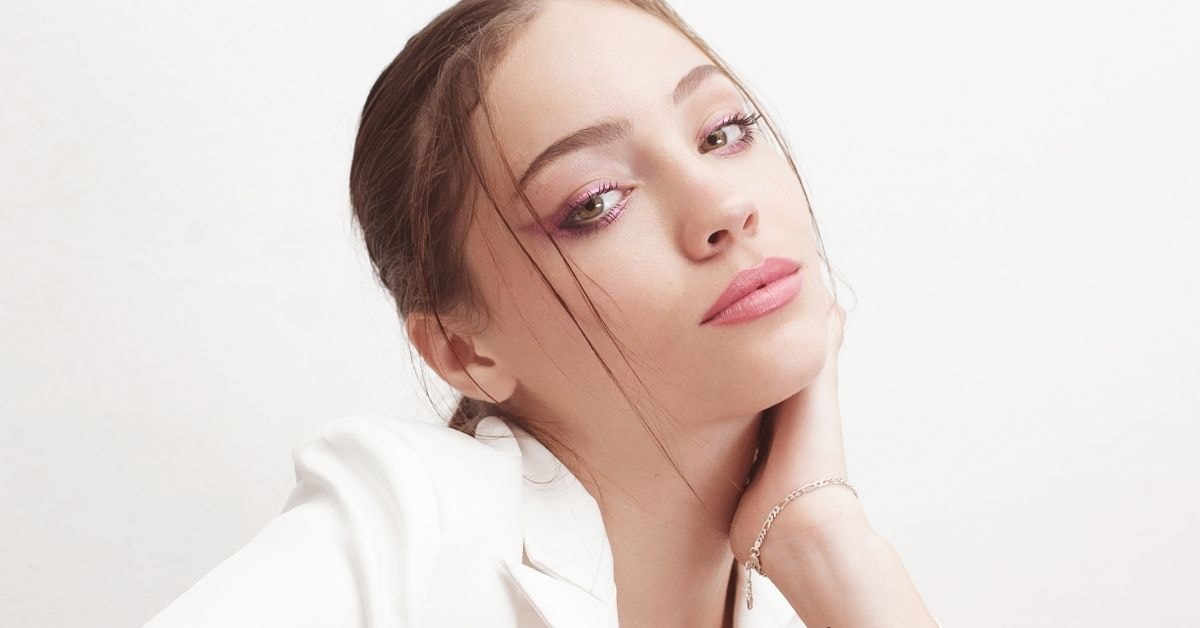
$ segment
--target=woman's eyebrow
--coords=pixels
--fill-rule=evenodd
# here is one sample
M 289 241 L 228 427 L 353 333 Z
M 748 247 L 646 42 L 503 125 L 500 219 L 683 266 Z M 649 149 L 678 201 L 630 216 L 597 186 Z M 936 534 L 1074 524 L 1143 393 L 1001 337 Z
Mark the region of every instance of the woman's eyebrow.
M 724 75 L 725 71 L 721 68 L 712 64 L 703 64 L 694 68 L 682 77 L 674 89 L 672 96 L 673 104 L 677 106 L 687 97 L 692 93 L 706 80 L 711 76 L 718 74 Z
M 537 173 L 555 160 L 585 147 L 612 142 L 624 138 L 630 132 L 630 122 L 626 117 L 608 120 L 604 120 L 571 133 L 554 142 L 535 157 L 520 178 L 516 189 L 522 190 Z M 712 64 L 703 64 L 694 68 L 684 75 L 675 87 L 671 96 L 673 104 L 677 106 L 710 77 L 714 75 L 729 75 L 721 68 Z

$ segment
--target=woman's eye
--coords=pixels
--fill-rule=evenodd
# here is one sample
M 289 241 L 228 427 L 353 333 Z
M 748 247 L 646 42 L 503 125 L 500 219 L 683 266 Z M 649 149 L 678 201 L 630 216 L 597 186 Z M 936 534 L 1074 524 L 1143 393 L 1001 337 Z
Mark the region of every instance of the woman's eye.
M 737 146 L 743 148 L 754 140 L 755 134 L 755 126 L 760 117 L 757 112 L 748 116 L 738 115 L 728 119 L 717 129 L 707 135 L 702 142 L 702 152 L 708 152 L 730 146 Z
M 565 221 L 560 227 L 567 230 L 575 230 L 588 228 L 613 220 L 619 212 L 621 202 L 626 195 L 624 191 L 616 188 L 615 184 L 608 184 L 602 189 L 593 193 L 572 208 Z
M 717 149 L 736 142 L 746 133 L 738 124 L 728 124 L 705 137 L 705 146 L 712 149 Z

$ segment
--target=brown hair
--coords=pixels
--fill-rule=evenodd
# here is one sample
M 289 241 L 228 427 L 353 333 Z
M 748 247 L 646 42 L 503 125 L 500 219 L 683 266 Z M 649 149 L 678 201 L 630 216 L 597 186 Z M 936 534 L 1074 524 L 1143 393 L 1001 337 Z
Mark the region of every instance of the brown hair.
M 535 16 L 545 0 L 462 0 L 443 12 L 412 37 L 374 83 L 363 109 L 350 172 L 351 203 L 372 263 L 384 287 L 391 293 L 401 319 L 416 311 L 433 314 L 444 338 L 447 334 L 440 315 L 458 309 L 488 317 L 488 311 L 466 266 L 463 244 L 470 221 L 472 179 L 476 180 L 503 223 L 568 315 L 672 465 L 679 469 L 650 423 L 605 362 L 569 307 L 508 225 L 484 179 L 479 152 L 472 138 L 469 122 L 472 111 L 480 104 L 495 142 L 495 134 L 484 96 L 486 80 L 516 31 Z M 614 0 L 635 6 L 675 27 L 730 76 L 745 97 L 754 105 L 804 188 L 789 147 L 759 102 L 722 59 L 681 19 L 665 0 Z M 544 442 L 550 441 L 568 450 L 556 437 L 502 404 L 463 397 L 447 423 L 451 427 L 471 435 L 480 418 L 501 414 Z M 601 326 L 618 348 L 622 346 L 601 318 L 570 264 L 565 264 Z M 812 220 L 823 261 L 826 257 L 814 216 Z M 524 193 L 520 194 L 530 214 L 537 217 Z M 515 179 L 510 163 L 503 163 L 509 176 Z

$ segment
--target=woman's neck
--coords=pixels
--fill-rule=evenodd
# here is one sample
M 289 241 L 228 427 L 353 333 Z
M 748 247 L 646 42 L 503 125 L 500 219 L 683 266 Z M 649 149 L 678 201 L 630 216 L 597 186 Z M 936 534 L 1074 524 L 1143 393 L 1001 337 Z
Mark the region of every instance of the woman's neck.
M 684 626 L 721 628 L 727 621 L 734 561 L 729 544 L 729 527 L 752 465 L 758 441 L 761 413 L 690 426 L 687 434 L 665 443 L 694 489 L 694 494 L 640 425 L 628 426 L 636 418 L 589 416 L 589 425 L 624 426 L 573 440 L 573 447 L 595 475 L 584 469 L 570 469 L 599 504 L 613 555 L 620 625 Z

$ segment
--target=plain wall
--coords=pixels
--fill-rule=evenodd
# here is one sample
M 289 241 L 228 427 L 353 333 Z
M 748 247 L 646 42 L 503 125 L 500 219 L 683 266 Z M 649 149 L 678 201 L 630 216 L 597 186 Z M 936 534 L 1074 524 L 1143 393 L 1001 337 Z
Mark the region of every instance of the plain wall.
M 792 143 L 835 268 L 852 288 L 840 376 L 849 469 L 874 526 L 897 548 L 924 598 L 945 626 L 1200 626 L 1200 497 L 1196 423 L 1200 416 L 1200 286 L 1198 12 L 1192 3 L 1156 1 L 1019 0 L 1015 2 L 678 2 L 676 6 L 766 99 Z M 447 403 L 433 409 L 420 391 L 393 307 L 374 279 L 350 220 L 346 180 L 357 117 L 368 89 L 385 64 L 447 2 L 179 2 L 33 3 L 4 0 L 0 39 L 0 626 L 139 626 L 251 537 L 280 509 L 293 483 L 290 449 L 324 422 L 356 411 L 435 418 Z

